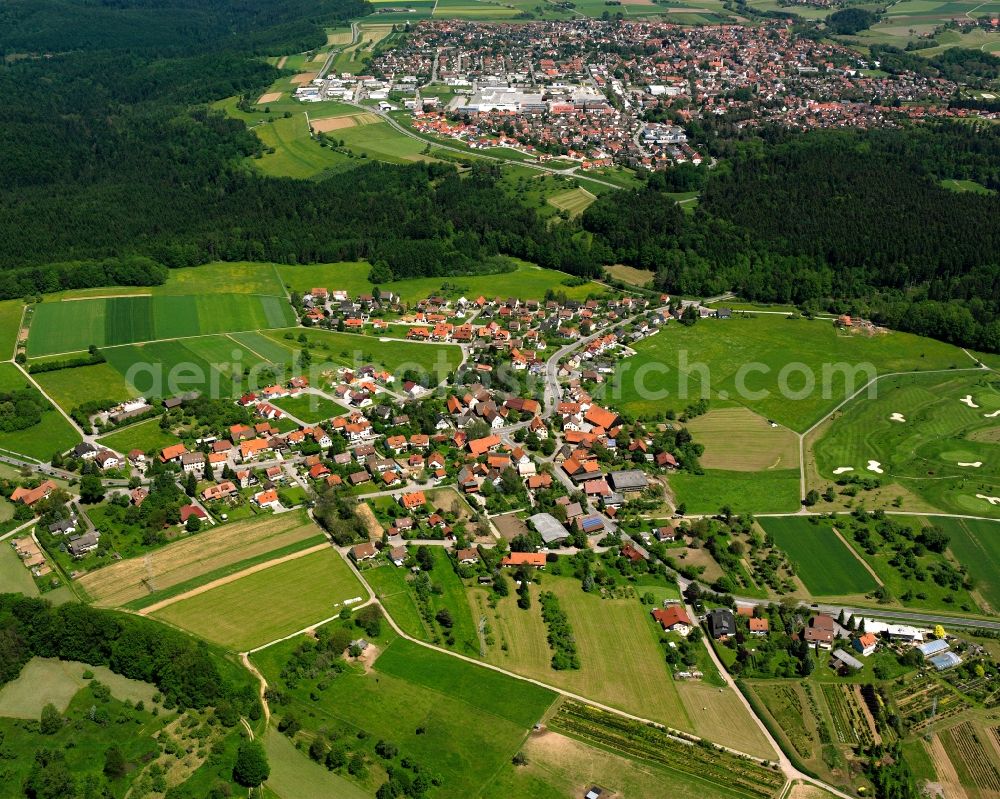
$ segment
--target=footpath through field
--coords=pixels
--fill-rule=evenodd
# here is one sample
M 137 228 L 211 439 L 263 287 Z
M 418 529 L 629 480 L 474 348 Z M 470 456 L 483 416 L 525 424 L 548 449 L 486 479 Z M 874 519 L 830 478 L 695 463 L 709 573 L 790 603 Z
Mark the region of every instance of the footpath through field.
M 240 579 L 286 562 L 298 559 L 327 549 L 330 545 L 326 543 L 321 543 L 263 563 L 257 564 L 235 573 L 217 579 L 182 593 L 164 599 L 139 610 L 138 615 L 144 616 L 152 614 L 166 607 L 176 603 L 207 592 L 213 589 L 236 581 Z

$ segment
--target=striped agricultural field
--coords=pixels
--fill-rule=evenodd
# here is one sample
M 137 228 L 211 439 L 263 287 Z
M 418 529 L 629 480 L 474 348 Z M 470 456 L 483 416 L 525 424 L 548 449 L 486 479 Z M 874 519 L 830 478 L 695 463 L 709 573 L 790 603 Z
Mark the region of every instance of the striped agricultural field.
M 28 341 L 28 357 L 84 351 L 91 345 L 111 347 L 127 344 L 210 334 L 284 327 L 294 323 L 294 313 L 283 297 L 247 294 L 213 294 L 209 295 L 154 296 L 145 295 L 99 298 L 43 303 L 35 308 Z

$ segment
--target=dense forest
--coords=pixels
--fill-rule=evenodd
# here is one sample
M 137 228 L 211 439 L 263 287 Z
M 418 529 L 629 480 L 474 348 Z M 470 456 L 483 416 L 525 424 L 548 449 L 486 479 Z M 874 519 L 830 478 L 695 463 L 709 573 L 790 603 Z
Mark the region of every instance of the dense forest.
M 890 326 L 992 351 L 1000 350 L 1000 197 L 1000 129 L 957 124 L 871 131 L 832 131 L 797 134 L 773 132 L 740 148 L 731 159 L 704 175 L 701 204 L 694 215 L 685 215 L 666 193 L 676 189 L 670 176 L 652 176 L 639 192 L 607 194 L 586 211 L 581 222 L 594 236 L 595 256 L 605 264 L 617 261 L 656 271 L 658 289 L 693 294 L 732 290 L 752 300 L 783 302 L 865 314 Z M 946 179 L 974 180 L 995 193 L 955 192 L 940 185 Z
M 93 665 L 102 665 L 121 675 L 154 684 L 165 696 L 165 706 L 182 708 L 229 707 L 256 720 L 262 712 L 255 685 L 242 670 L 217 658 L 204 643 L 151 620 L 73 603 L 55 607 L 45 600 L 14 594 L 0 594 L 0 685 L 14 679 L 28 660 L 35 656 L 79 661 Z
M 129 256 L 145 256 L 171 268 L 221 259 L 302 262 L 366 259 L 385 261 L 396 277 L 448 274 L 471 271 L 489 257 L 501 252 L 580 274 L 595 274 L 599 268 L 586 252 L 586 239 L 569 229 L 548 229 L 535 213 L 497 187 L 495 170 L 478 169 L 460 183 L 455 167 L 438 165 L 403 168 L 373 163 L 317 183 L 267 178 L 245 167 L 245 158 L 261 151 L 260 142 L 242 123 L 206 109 L 209 101 L 260 90 L 280 74 L 254 55 L 260 51 L 286 52 L 324 43 L 323 26 L 365 12 L 357 0 L 281 4 L 282 24 L 272 3 L 180 0 L 109 3 L 81 0 L 38 11 L 38 4 L 17 4 L 0 12 L 0 46 L 8 51 L 79 48 L 79 52 L 42 59 L 14 59 L 0 69 L 0 93 L 9 98 L 0 128 L 0 180 L 8 191 L 0 213 L 0 269 L 0 298 L 81 285 L 134 284 L 137 280 Z M 53 31 L 96 9 L 98 16 L 111 9 L 108 29 L 96 36 L 92 22 L 82 23 L 56 48 Z M 147 269 L 146 283 L 161 282 L 162 268 Z M 111 256 L 124 259 L 125 264 L 96 263 Z M 78 262 L 71 267 L 47 267 L 53 262 Z

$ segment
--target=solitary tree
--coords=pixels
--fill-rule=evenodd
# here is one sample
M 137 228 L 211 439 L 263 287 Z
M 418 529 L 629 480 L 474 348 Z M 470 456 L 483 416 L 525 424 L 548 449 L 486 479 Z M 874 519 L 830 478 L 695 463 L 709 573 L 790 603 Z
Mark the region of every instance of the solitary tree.
M 63 726 L 63 717 L 52 703 L 47 703 L 42 710 L 40 720 L 40 730 L 43 735 L 52 735 L 58 732 Z
M 116 746 L 111 746 L 105 752 L 105 762 L 103 770 L 105 775 L 112 780 L 116 780 L 124 776 L 127 770 L 127 762 L 121 750 Z
M 266 754 L 261 744 L 256 741 L 243 741 L 239 747 L 233 770 L 233 778 L 239 784 L 245 787 L 258 787 L 269 777 L 270 769 Z

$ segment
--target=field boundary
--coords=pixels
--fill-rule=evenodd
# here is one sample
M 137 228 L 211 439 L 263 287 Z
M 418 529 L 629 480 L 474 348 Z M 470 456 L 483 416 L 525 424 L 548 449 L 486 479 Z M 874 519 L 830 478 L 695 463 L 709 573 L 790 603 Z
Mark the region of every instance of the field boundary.
M 831 529 L 834 534 L 848 550 L 868 572 L 876 582 L 878 586 L 883 587 L 884 583 L 870 564 L 862 558 L 855 549 L 844 537 L 837 527 L 831 525 Z

